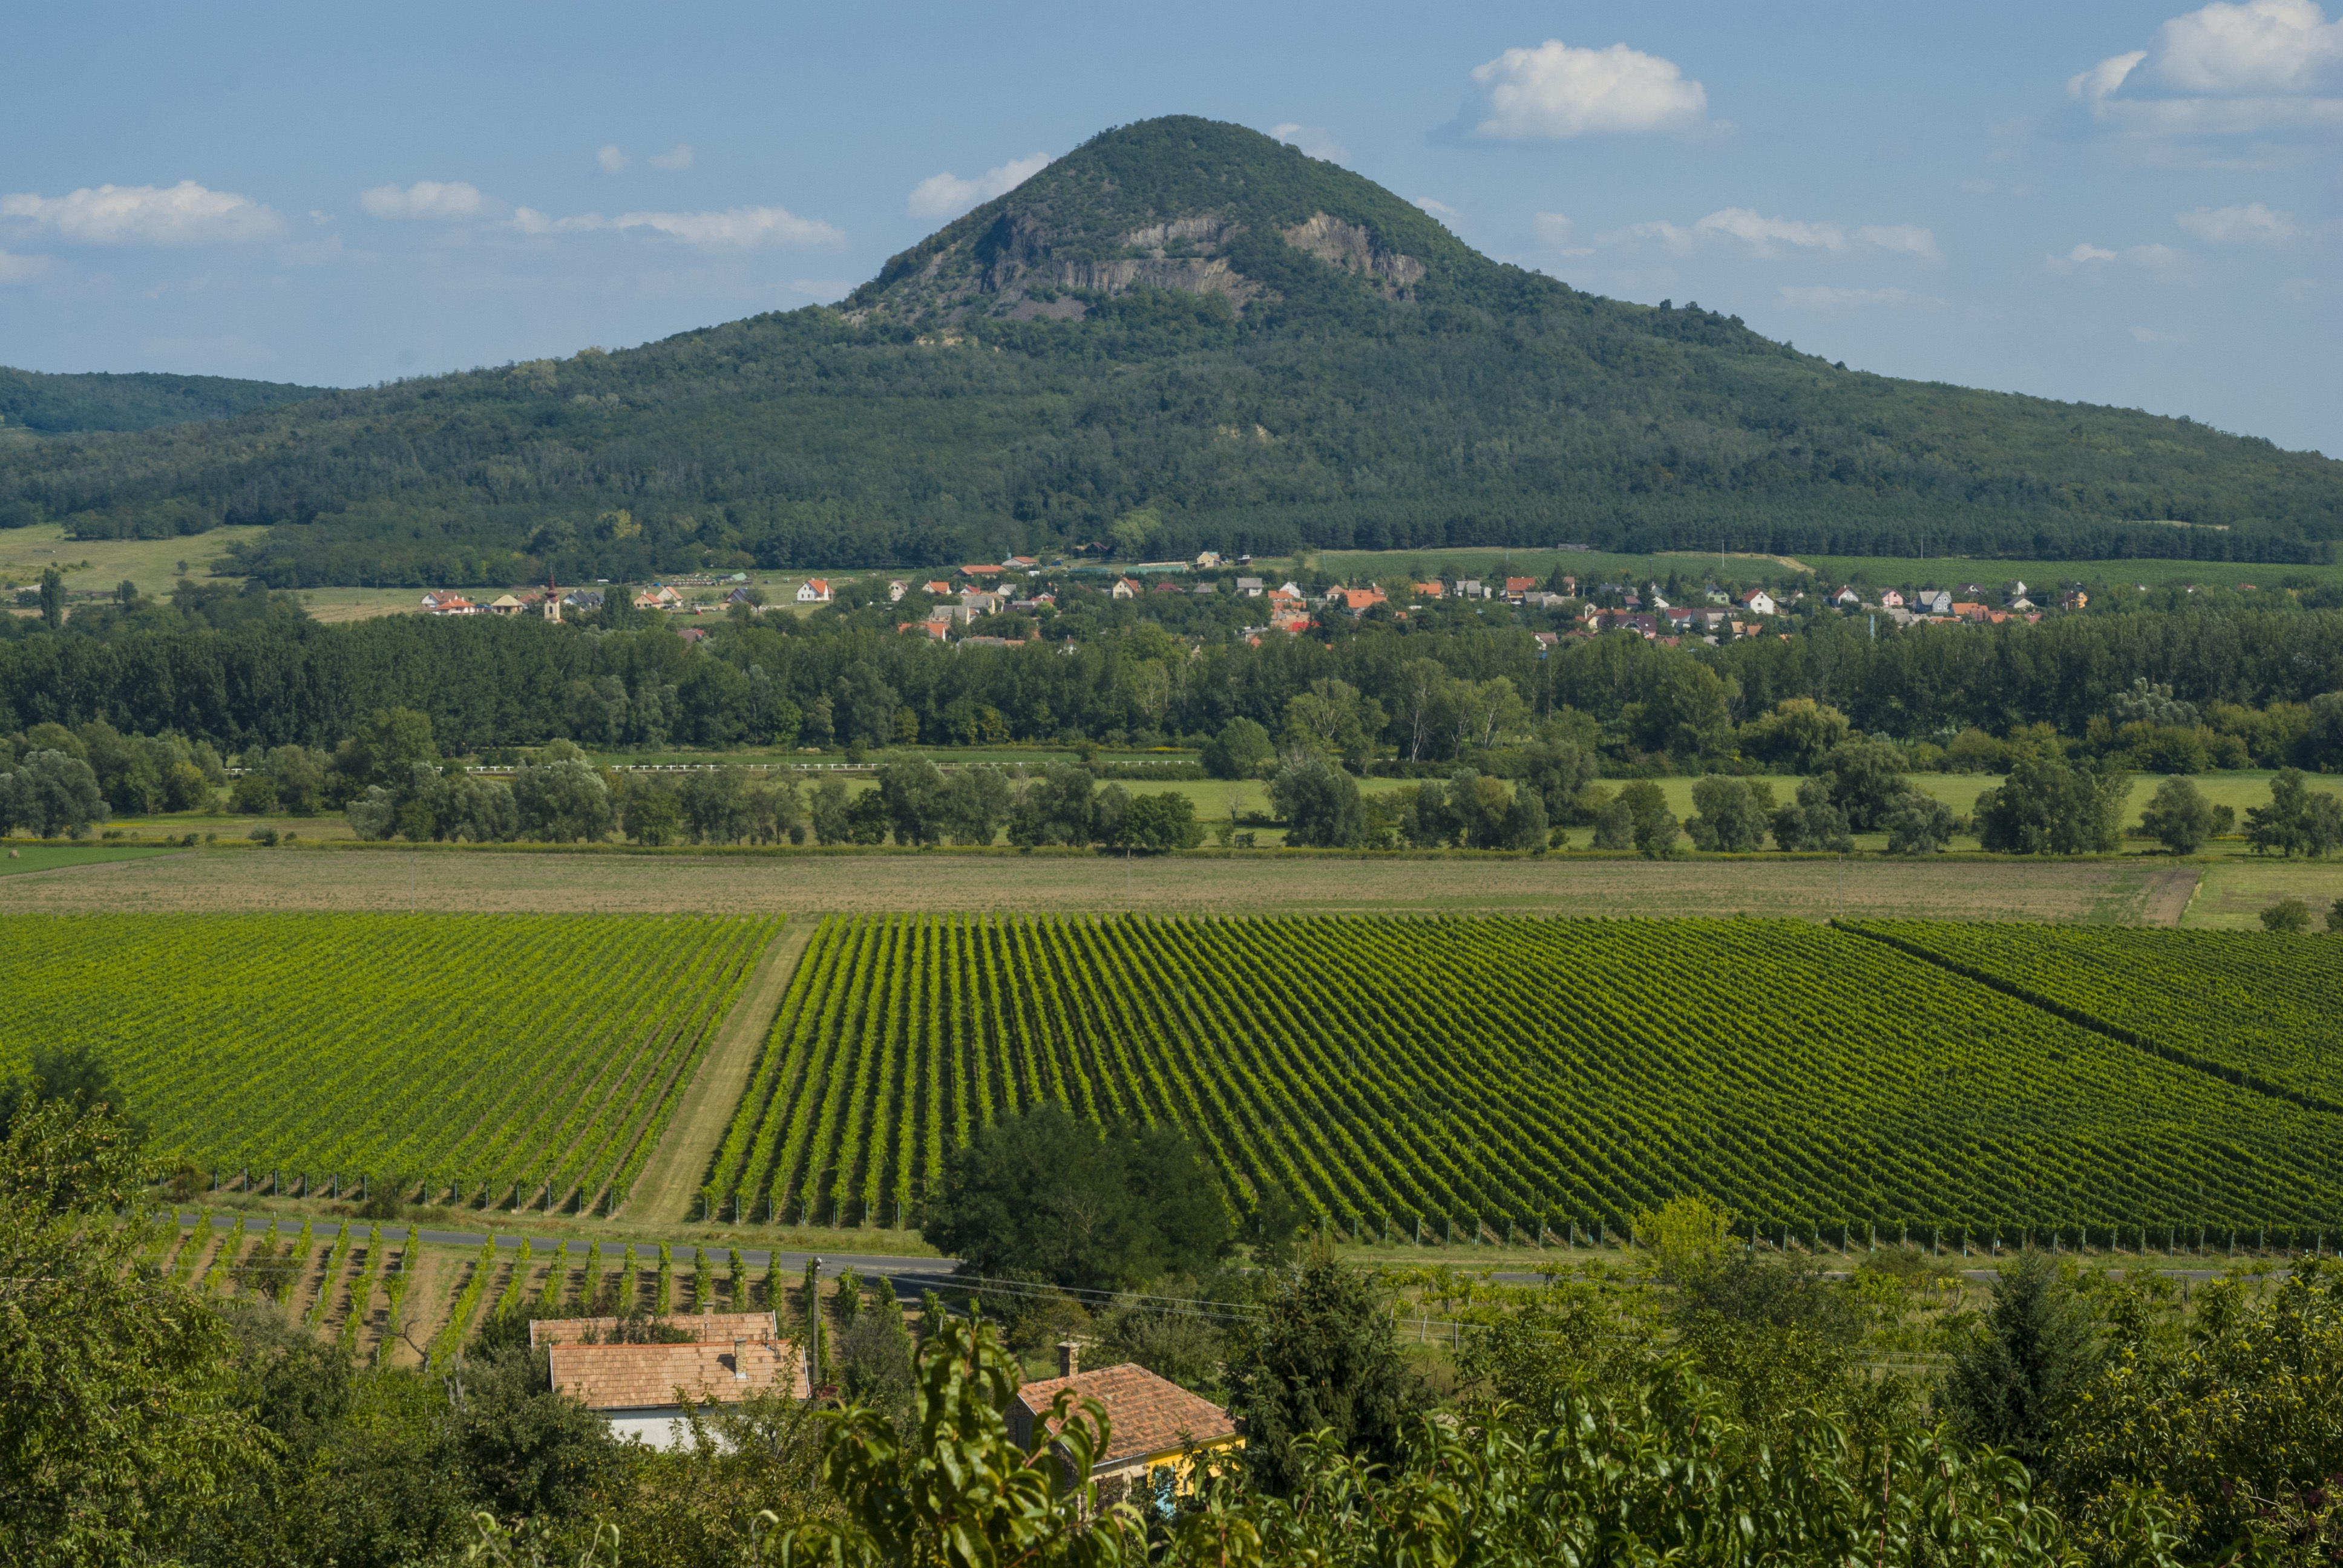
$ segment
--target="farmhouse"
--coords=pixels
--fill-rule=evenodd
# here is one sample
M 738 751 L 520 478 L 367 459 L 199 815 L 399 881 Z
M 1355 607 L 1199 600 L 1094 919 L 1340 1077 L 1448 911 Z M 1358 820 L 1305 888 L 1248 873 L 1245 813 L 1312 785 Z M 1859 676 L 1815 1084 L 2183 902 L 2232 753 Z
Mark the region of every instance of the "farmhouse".
M 1382 588 L 1354 588 L 1337 587 L 1328 589 L 1324 598 L 1325 607 L 1331 609 L 1342 609 L 1354 616 L 1362 615 L 1371 607 L 1386 602 L 1386 597 Z
M 773 1312 L 706 1313 L 670 1321 L 698 1337 L 688 1342 L 651 1344 L 591 1342 L 617 1331 L 617 1318 L 531 1321 L 530 1346 L 548 1350 L 553 1390 L 572 1395 L 608 1422 L 614 1435 L 664 1451 L 689 1447 L 691 1439 L 682 1401 L 735 1404 L 753 1394 L 777 1392 L 803 1401 L 812 1394 L 804 1354 L 794 1342 L 780 1337 Z
M 808 579 L 799 586 L 795 596 L 797 602 L 803 604 L 815 604 L 830 602 L 833 591 L 826 579 Z
M 1753 589 L 1735 600 L 1735 604 L 1749 614 L 1759 616 L 1772 616 L 1777 613 L 1778 608 L 1773 598 L 1762 589 Z
M 1236 580 L 1236 590 L 1242 597 L 1257 598 L 1262 596 L 1264 590 L 1263 581 L 1260 578 L 1241 576 Z
M 1011 1438 L 1023 1449 L 1034 1447 L 1037 1431 L 1054 1434 L 1059 1429 L 1051 1421 L 1052 1405 L 1061 1392 L 1071 1391 L 1075 1399 L 1068 1420 L 1088 1422 L 1081 1402 L 1094 1401 L 1106 1411 L 1109 1427 L 1108 1447 L 1094 1456 L 1090 1480 L 1121 1481 L 1136 1493 L 1177 1495 L 1192 1490 L 1198 1461 L 1205 1454 L 1241 1447 L 1242 1441 L 1226 1411 L 1132 1362 L 1088 1372 L 1079 1371 L 1079 1349 L 1071 1342 L 1059 1345 L 1061 1376 L 1023 1385 L 1008 1410 Z M 1071 1458 L 1064 1443 L 1053 1445 L 1062 1465 Z

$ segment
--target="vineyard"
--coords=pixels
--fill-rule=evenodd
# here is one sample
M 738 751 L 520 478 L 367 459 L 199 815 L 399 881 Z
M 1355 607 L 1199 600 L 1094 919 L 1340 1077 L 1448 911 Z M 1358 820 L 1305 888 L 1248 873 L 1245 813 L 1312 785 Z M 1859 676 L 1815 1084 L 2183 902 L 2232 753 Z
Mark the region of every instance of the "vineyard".
M 2343 1119 L 2157 1053 L 1867 936 L 1793 921 L 1373 919 L 1114 920 L 899 917 L 825 920 L 801 960 L 702 1193 L 709 1211 L 726 1218 L 854 1225 L 912 1221 L 946 1154 L 981 1125 L 1044 1099 L 1090 1116 L 1179 1123 L 1197 1137 L 1240 1207 L 1266 1183 L 1285 1189 L 1348 1235 L 1585 1235 L 1685 1191 L 1711 1193 L 1753 1221 L 1807 1230 L 1923 1223 L 1976 1228 L 2273 1225 L 2343 1231 Z M 2132 932 L 2149 968 L 2161 933 Z
M 2289 1093 L 2322 1109 L 2343 1111 L 2343 1031 L 2335 1016 L 2343 1000 L 2343 942 L 2326 940 L 2285 940 L 2259 932 L 1864 920 L 1852 928 L 2065 1011 L 2068 1017 L 2136 1038 L 2150 1048 Z
M 11 978 L 0 1030 L 0 1074 L 21 1070 L 34 1048 L 85 1046 L 108 1066 L 158 1150 L 245 1186 L 348 1192 L 394 1175 L 461 1191 L 473 1201 L 591 1209 L 630 1183 L 658 1141 L 707 1044 L 779 922 L 776 920 L 595 916 L 154 915 L 0 917 L 0 970 Z

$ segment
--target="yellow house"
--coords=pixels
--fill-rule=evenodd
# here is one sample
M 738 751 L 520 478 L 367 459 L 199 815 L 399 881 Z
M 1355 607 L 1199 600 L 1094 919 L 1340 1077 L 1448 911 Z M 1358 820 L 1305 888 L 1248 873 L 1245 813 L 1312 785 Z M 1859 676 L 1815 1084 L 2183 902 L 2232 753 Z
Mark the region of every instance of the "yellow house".
M 1207 1455 L 1240 1448 L 1243 1441 L 1226 1411 L 1132 1362 L 1086 1372 L 1079 1370 L 1077 1347 L 1070 1342 L 1059 1345 L 1061 1376 L 1025 1384 L 1007 1411 L 1013 1440 L 1030 1451 L 1049 1421 L 1053 1403 L 1061 1392 L 1071 1389 L 1075 1396 L 1070 1420 L 1085 1420 L 1081 1402 L 1094 1400 L 1108 1414 L 1108 1442 L 1093 1460 L 1090 1480 L 1103 1483 L 1120 1481 L 1135 1495 L 1181 1495 L 1192 1489 L 1197 1466 Z

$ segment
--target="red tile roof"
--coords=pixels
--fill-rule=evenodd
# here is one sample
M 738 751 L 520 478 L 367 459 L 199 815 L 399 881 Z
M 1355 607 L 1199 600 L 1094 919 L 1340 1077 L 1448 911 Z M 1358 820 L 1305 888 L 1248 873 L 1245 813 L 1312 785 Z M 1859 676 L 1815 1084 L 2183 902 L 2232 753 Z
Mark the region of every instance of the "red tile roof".
M 805 1358 L 793 1341 L 742 1340 L 739 1348 L 739 1368 L 747 1376 L 736 1376 L 734 1343 L 729 1340 L 717 1343 L 591 1345 L 572 1343 L 556 1344 L 548 1350 L 552 1386 L 598 1411 L 659 1408 L 678 1404 L 679 1391 L 699 1401 L 734 1403 L 754 1393 L 779 1392 L 802 1401 L 811 1396 Z
M 1081 1400 L 1096 1400 L 1109 1416 L 1109 1447 L 1094 1458 L 1094 1467 L 1103 1468 L 1190 1445 L 1209 1446 L 1235 1437 L 1236 1426 L 1224 1410 L 1132 1362 L 1124 1364 L 1025 1384 L 1017 1396 L 1027 1416 L 1021 1426 L 1030 1434 L 1046 1417 L 1059 1392 L 1071 1386 L 1075 1391 L 1074 1419 L 1082 1419 Z
M 681 1314 L 659 1320 L 664 1327 L 692 1332 L 702 1342 L 729 1342 L 734 1337 L 767 1340 L 778 1338 L 777 1318 L 771 1311 L 734 1313 L 717 1312 Z M 554 1344 L 583 1342 L 589 1331 L 598 1337 L 608 1337 L 621 1322 L 616 1316 L 568 1319 L 532 1320 L 529 1326 L 531 1348 L 544 1348 Z

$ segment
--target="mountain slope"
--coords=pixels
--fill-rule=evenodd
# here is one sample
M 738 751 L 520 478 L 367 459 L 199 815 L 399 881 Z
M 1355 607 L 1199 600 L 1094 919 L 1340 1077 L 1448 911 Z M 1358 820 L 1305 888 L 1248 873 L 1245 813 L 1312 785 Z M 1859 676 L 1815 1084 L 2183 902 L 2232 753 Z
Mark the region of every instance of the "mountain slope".
M 1552 542 L 1843 553 L 2327 559 L 2343 528 L 2343 464 L 2158 416 L 1889 379 L 1833 367 L 1711 312 L 1620 304 L 1483 257 L 1382 186 L 1242 128 L 1178 116 L 1109 131 L 900 255 L 840 306 L 757 317 L 645 346 L 327 395 L 223 422 L 21 447 L 0 457 L 0 497 L 90 532 L 177 530 L 216 520 L 275 525 L 246 565 L 277 584 L 504 581 L 541 571 L 627 578 L 694 565 L 930 564 L 1124 536 L 1149 552 Z
M 162 373 L 41 373 L 0 367 L 0 424 L 51 435 L 89 432 L 135 432 L 181 422 L 226 418 L 254 409 L 294 402 L 317 395 L 324 388 L 253 380 Z

